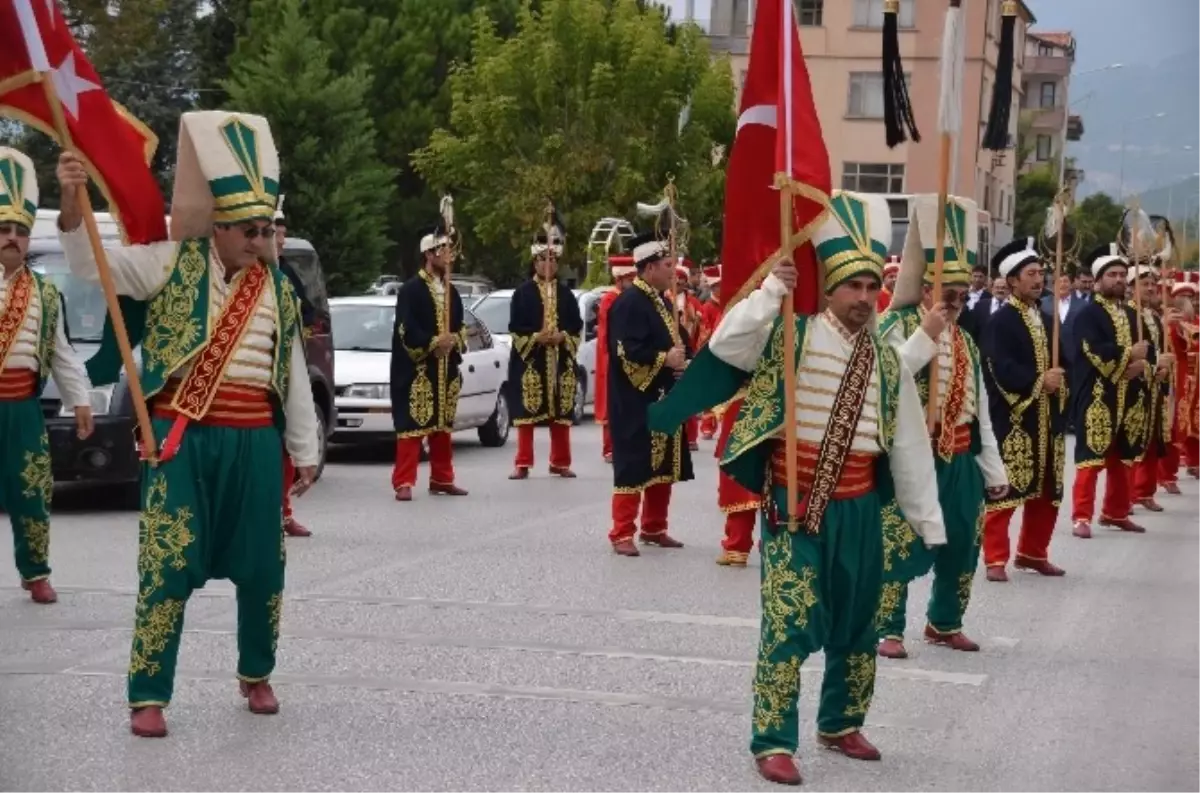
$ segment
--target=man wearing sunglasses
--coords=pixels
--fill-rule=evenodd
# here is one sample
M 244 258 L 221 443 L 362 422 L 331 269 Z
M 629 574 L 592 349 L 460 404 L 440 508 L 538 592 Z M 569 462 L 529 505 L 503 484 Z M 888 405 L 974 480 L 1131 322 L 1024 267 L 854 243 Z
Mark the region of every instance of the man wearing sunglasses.
M 74 410 L 79 438 L 89 437 L 93 428 L 89 396 L 90 385 L 82 362 L 67 340 L 58 289 L 27 266 L 26 259 L 39 196 L 34 165 L 26 155 L 13 149 L 0 147 L 0 356 L 0 510 L 7 512 L 11 521 L 16 565 L 24 588 L 36 603 L 49 604 L 58 599 L 49 579 L 49 514 L 53 483 L 48 439 L 39 398 L 48 376 L 54 376 L 64 407 Z
M 972 338 L 957 323 L 971 286 L 978 237 L 976 205 L 972 200 L 952 197 L 946 205 L 941 301 L 934 305 L 933 292 L 939 197 L 928 193 L 911 199 L 912 213 L 892 303 L 881 320 L 880 335 L 897 350 L 915 377 L 924 407 L 935 398 L 937 420 L 931 435 L 938 491 L 948 542 L 929 553 L 897 508 L 889 505 L 884 514 L 884 584 L 879 606 L 880 656 L 892 658 L 907 658 L 903 641 L 908 583 L 933 567 L 934 579 L 924 632 L 925 641 L 960 651 L 979 651 L 979 646 L 961 631 L 980 550 L 981 522 L 986 494 L 996 499 L 1008 492 L 1008 479 L 991 426 L 979 351 Z
M 279 161 L 267 121 L 259 116 L 205 110 L 182 115 L 172 203 L 171 241 L 108 249 L 107 257 L 133 343 L 142 349 L 142 383 L 152 414 L 158 461 L 144 466 L 138 564 L 139 581 L 128 683 L 132 733 L 145 737 L 163 737 L 168 732 L 162 710 L 170 703 L 186 604 L 192 592 L 212 579 L 229 579 L 237 588 L 237 679 L 253 714 L 276 714 L 279 704 L 268 681 L 275 665 L 284 581 L 285 548 L 282 522 L 283 454 L 290 455 L 298 470 L 293 495 L 303 494 L 313 482 L 319 455 L 316 416 L 304 356 L 299 303 L 290 281 L 274 266 L 274 216 L 278 191 Z M 74 275 L 98 281 L 97 265 L 82 224 L 80 196 L 89 178 L 77 154 L 63 152 L 57 170 L 62 189 L 59 238 Z M 109 322 L 98 353 L 87 365 L 97 384 L 116 381 L 121 368 Z

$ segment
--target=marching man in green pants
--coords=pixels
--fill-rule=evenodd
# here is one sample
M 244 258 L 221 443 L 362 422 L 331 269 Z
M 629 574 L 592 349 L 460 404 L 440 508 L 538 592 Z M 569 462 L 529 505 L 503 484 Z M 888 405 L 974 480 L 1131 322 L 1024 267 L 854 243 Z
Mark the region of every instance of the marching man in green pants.
M 58 288 L 27 266 L 26 259 L 39 196 L 34 166 L 28 157 L 12 148 L 0 147 L 0 360 L 0 508 L 8 513 L 12 525 L 16 565 L 24 587 L 36 603 L 49 604 L 58 599 L 49 579 L 49 514 L 53 484 L 49 445 L 39 398 L 49 375 L 54 377 L 64 408 L 74 411 L 80 439 L 92 434 L 88 379 L 82 362 L 65 335 Z
M 910 224 L 892 302 L 880 323 L 880 334 L 898 353 L 915 376 L 923 407 L 929 405 L 931 385 L 931 362 L 936 361 L 935 389 L 938 419 L 932 437 L 940 503 L 946 526 L 947 544 L 927 554 L 900 510 L 889 504 L 884 519 L 884 580 L 878 620 L 881 637 L 878 654 L 891 658 L 908 657 L 903 643 L 908 583 L 934 567 L 934 580 L 924 633 L 927 642 L 962 651 L 977 651 L 980 647 L 961 631 L 980 551 L 985 493 L 998 498 L 1007 492 L 1008 480 L 989 417 L 978 347 L 955 321 L 965 302 L 976 260 L 977 208 L 971 200 L 951 197 L 946 206 L 946 235 L 942 281 L 942 303 L 931 304 L 939 196 L 927 193 L 911 198 Z
M 213 110 L 182 115 L 172 205 L 171 242 L 109 249 L 107 254 L 133 344 L 142 346 L 142 380 L 160 449 L 158 465 L 144 465 L 138 561 L 139 585 L 128 684 L 132 733 L 157 738 L 167 733 L 163 710 L 170 703 L 186 603 L 192 592 L 213 579 L 230 579 L 238 589 L 238 681 L 252 713 L 275 714 L 279 706 L 268 680 L 274 668 L 281 612 L 285 561 L 282 503 L 284 445 L 298 469 L 297 496 L 312 484 L 318 460 L 317 424 L 303 350 L 299 302 L 289 279 L 270 263 L 279 173 L 278 156 L 265 118 Z M 86 186 L 87 175 L 77 155 L 64 151 L 57 170 L 62 189 L 60 240 L 74 274 L 96 280 L 97 266 L 81 223 L 79 192 Z M 110 323 L 106 323 L 104 341 L 88 367 L 97 385 L 116 379 L 120 367 Z
M 721 470 L 751 492 L 764 492 L 761 595 L 762 624 L 754 684 L 751 749 L 762 777 L 783 784 L 800 784 L 802 778 L 793 757 L 798 747 L 800 670 L 805 658 L 824 648 L 825 664 L 817 720 L 818 743 L 855 760 L 879 760 L 880 752 L 861 734 L 876 684 L 875 621 L 882 580 L 882 506 L 895 497 L 929 547 L 946 542 L 941 512 L 932 489 L 933 463 L 914 380 L 900 357 L 872 328 L 892 226 L 883 197 L 835 190 L 828 218 L 813 236 L 816 252 L 824 267 L 825 310 L 814 316 L 795 315 L 796 375 L 795 416 L 786 416 L 782 306 L 797 282 L 797 270 L 789 261 L 775 266 L 756 291 L 728 310 L 708 343 L 667 398 L 651 409 L 651 430 L 661 432 L 747 388 L 721 460 Z M 787 503 L 786 421 L 796 422 L 799 504 Z

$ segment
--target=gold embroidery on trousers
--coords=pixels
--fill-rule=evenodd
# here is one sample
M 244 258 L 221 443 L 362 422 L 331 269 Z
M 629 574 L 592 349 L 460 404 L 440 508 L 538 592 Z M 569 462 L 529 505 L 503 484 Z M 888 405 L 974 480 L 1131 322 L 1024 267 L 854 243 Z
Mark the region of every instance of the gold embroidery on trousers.
M 895 501 L 891 501 L 882 508 L 883 567 L 884 571 L 892 571 L 893 563 L 908 559 L 911 554 L 911 543 L 916 540 L 916 535 L 910 524 L 904 519 Z
M 183 615 L 184 601 L 173 599 L 165 599 L 146 610 L 144 602 L 139 602 L 137 610 L 138 614 L 134 629 L 129 672 L 130 677 L 142 672 L 152 677 L 160 671 L 162 665 L 153 658 L 163 652 L 178 629 Z
M 958 597 L 960 604 L 960 620 L 962 615 L 966 611 L 970 601 L 973 579 L 972 573 L 963 573 L 959 575 L 957 591 Z
M 277 651 L 278 644 L 280 633 L 282 606 L 282 598 L 281 593 L 276 593 L 269 598 L 267 605 L 272 635 L 272 654 Z
M 21 494 L 27 498 L 38 498 L 47 510 L 50 506 L 53 490 L 53 479 L 49 452 L 46 450 L 47 440 L 43 433 L 42 451 L 36 452 L 24 452 L 25 464 L 20 475 L 25 487 Z
M 896 581 L 892 582 L 885 582 L 882 587 L 879 606 L 877 611 L 875 623 L 877 632 L 882 632 L 900 604 L 901 593 L 904 586 L 903 582 Z
M 49 521 L 28 517 L 21 517 L 21 527 L 28 550 L 30 561 L 35 564 L 43 565 L 48 561 L 49 539 L 50 528 Z
M 851 654 L 847 659 L 848 669 L 846 681 L 847 685 L 848 703 L 843 713 L 845 717 L 865 716 L 870 705 L 876 671 L 876 664 L 875 653 L 865 653 Z
M 754 699 L 753 719 L 755 730 L 760 733 L 770 730 L 779 730 L 783 728 L 784 714 L 789 708 L 790 702 L 799 697 L 800 657 L 794 656 L 780 662 L 770 662 L 761 651 L 756 667 L 756 673 L 753 685 Z
M 164 567 L 168 565 L 177 572 L 187 568 L 185 550 L 196 539 L 190 530 L 190 522 L 193 516 L 189 508 L 181 507 L 171 512 L 166 511 L 167 485 L 165 477 L 159 473 L 147 491 L 145 504 L 140 517 L 138 572 L 143 581 L 149 576 L 149 585 L 143 584 L 143 591 L 139 593 L 139 599 L 147 597 L 165 584 L 162 574 Z

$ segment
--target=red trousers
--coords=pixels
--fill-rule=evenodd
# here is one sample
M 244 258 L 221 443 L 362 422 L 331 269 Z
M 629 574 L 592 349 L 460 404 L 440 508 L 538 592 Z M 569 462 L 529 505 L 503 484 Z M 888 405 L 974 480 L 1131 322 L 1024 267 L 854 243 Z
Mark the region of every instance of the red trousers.
M 1165 452 L 1158 458 L 1158 470 L 1159 482 L 1163 484 L 1172 484 L 1177 483 L 1180 464 L 1180 451 L 1176 443 L 1170 443 L 1166 445 Z
M 715 414 L 711 412 L 706 412 L 701 416 L 700 427 L 700 432 L 705 439 L 711 439 L 716 434 L 718 427 L 718 423 Z
M 293 516 L 290 495 L 290 491 L 295 480 L 295 466 L 290 456 L 285 450 L 283 454 L 283 479 L 282 512 L 285 521 L 291 520 Z
M 698 442 L 699 434 L 699 426 L 700 422 L 698 417 L 690 417 L 685 423 L 685 433 L 689 445 L 694 445 Z
M 1182 442 L 1182 450 L 1185 466 L 1190 469 L 1200 468 L 1200 438 L 1194 437 L 1185 437 Z
M 550 441 L 550 467 L 554 469 L 565 469 L 571 466 L 570 424 L 551 423 L 549 427 Z M 515 462 L 515 467 L 527 469 L 532 468 L 535 460 L 534 449 L 534 425 L 522 425 L 517 427 L 517 448 Z
M 1103 466 L 1095 466 L 1077 469 L 1073 489 L 1073 506 L 1072 521 L 1092 521 L 1094 510 L 1097 482 L 1102 469 L 1106 474 L 1107 481 L 1100 515 L 1101 519 L 1118 520 L 1128 518 L 1131 512 L 1130 469 L 1124 464 L 1116 451 L 1112 450 L 1108 453 Z
M 668 483 L 650 486 L 641 493 L 614 493 L 612 497 L 612 514 L 613 526 L 609 534 L 610 541 L 614 543 L 619 541 L 632 539 L 637 531 L 637 523 L 640 511 L 642 536 L 658 536 L 666 533 L 668 529 L 668 514 L 672 485 Z
M 1150 443 L 1142 459 L 1134 467 L 1132 474 L 1132 498 L 1137 500 L 1151 498 L 1155 495 L 1160 481 L 1160 472 L 1161 458 L 1155 443 Z
M 1033 560 L 1048 561 L 1048 550 L 1059 512 L 1051 497 L 1044 495 L 1038 498 L 1025 501 L 1017 549 L 1017 556 Z M 989 567 L 1005 567 L 1010 558 L 1009 526 L 1016 507 L 1010 506 L 985 513 L 983 549 L 985 565 Z
M 605 460 L 611 461 L 612 453 L 612 438 L 609 425 L 606 421 L 602 426 L 602 454 Z
M 760 498 L 740 485 L 721 471 L 718 480 L 718 506 L 726 516 L 722 546 L 723 550 L 749 554 L 753 546 L 753 532 L 760 503 Z
M 415 487 L 417 480 L 417 472 L 422 442 L 422 437 L 410 437 L 397 438 L 396 457 L 392 475 L 392 485 L 394 490 L 403 487 Z M 449 485 L 454 483 L 455 477 L 453 465 L 451 436 L 449 432 L 433 432 L 427 436 L 429 448 L 430 468 L 430 480 L 432 484 Z

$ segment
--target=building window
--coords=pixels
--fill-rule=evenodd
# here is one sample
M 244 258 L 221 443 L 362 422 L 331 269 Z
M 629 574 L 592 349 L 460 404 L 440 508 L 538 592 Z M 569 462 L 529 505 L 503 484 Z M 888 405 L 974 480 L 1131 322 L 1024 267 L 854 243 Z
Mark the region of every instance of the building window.
M 820 27 L 823 23 L 823 10 L 824 0 L 797 0 L 798 12 L 798 25 L 803 26 Z
M 1047 161 L 1051 158 L 1052 150 L 1052 139 L 1050 135 L 1038 134 L 1036 140 L 1036 159 L 1039 161 Z
M 745 36 L 751 18 L 749 15 L 749 0 L 733 0 L 732 15 L 732 35 L 737 36 Z
M 1056 54 L 1053 46 L 1045 42 L 1039 42 L 1037 54 L 1041 57 L 1054 57 Z
M 1044 108 L 1052 108 L 1056 106 L 1056 83 L 1052 82 L 1042 82 L 1040 85 L 1040 102 L 1039 107 Z
M 885 0 L 854 0 L 854 7 L 853 26 L 858 27 L 882 28 L 883 22 Z M 914 28 L 914 10 L 915 0 L 901 0 L 897 17 L 897 25 L 902 28 Z
M 868 163 L 845 162 L 843 166 L 842 189 L 868 193 L 904 193 L 904 164 Z
M 990 218 L 985 221 L 978 224 L 978 252 L 977 261 L 986 263 L 990 261 L 991 257 L 990 244 Z M 985 220 L 981 218 L 981 221 Z
M 854 118 L 882 118 L 884 114 L 883 77 L 882 73 L 856 72 L 850 74 L 847 116 Z

